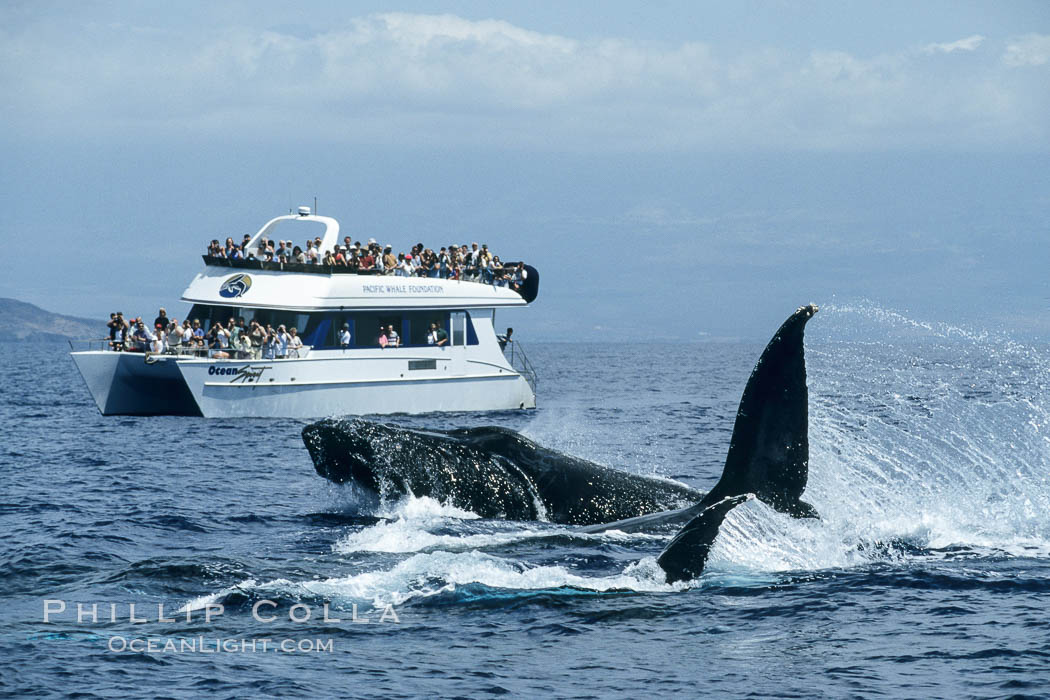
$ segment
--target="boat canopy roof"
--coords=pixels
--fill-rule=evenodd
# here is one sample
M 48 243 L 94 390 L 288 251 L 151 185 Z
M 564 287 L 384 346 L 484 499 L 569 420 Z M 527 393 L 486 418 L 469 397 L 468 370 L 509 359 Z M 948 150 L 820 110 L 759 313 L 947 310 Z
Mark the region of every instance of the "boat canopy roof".
M 315 237 L 320 224 L 324 226 L 324 233 L 320 235 L 321 241 L 320 250 L 332 250 L 339 241 L 340 226 L 336 219 L 309 213 L 307 207 L 302 207 L 299 214 L 292 214 L 276 217 L 267 222 L 245 245 L 245 251 L 257 248 L 263 238 L 274 240 L 275 236 L 275 231 L 279 226 L 282 230 L 281 237 L 297 240 L 303 239 L 310 232 L 310 238 Z M 283 232 L 288 228 L 295 229 L 295 234 L 291 231 Z
M 487 308 L 525 306 L 529 301 L 513 289 L 476 282 L 434 278 L 322 273 L 316 265 L 311 272 L 281 271 L 278 264 L 247 264 L 232 267 L 227 265 L 209 265 L 193 279 L 181 297 L 183 301 L 196 304 L 212 304 L 290 310 L 392 309 L 397 308 L 442 309 Z

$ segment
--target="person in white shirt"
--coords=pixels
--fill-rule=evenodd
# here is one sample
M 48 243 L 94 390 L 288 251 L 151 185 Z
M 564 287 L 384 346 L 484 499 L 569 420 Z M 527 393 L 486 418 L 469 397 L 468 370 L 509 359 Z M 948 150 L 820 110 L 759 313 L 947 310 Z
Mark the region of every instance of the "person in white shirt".
M 163 354 L 165 350 L 164 332 L 159 329 L 150 342 L 150 351 L 154 354 Z
M 173 319 L 170 327 L 165 334 L 165 338 L 166 350 L 174 350 L 176 353 L 182 341 L 182 328 L 177 319 Z
M 301 338 L 298 336 L 296 327 L 292 327 L 289 331 L 288 350 L 288 357 L 300 358 L 300 350 L 303 346 Z
M 208 357 L 224 359 L 229 357 L 227 350 L 229 342 L 229 336 L 220 322 L 215 322 L 212 326 L 207 337 L 208 353 Z
M 288 356 L 289 336 L 284 325 L 280 324 L 277 329 L 277 340 L 278 344 L 277 353 L 277 359 L 283 359 Z
M 248 359 L 252 357 L 253 353 L 253 349 L 251 339 L 248 333 L 242 333 L 239 338 L 236 355 L 238 359 Z
M 351 340 L 351 336 L 348 323 L 344 323 L 341 330 L 339 334 L 339 341 L 341 348 L 346 349 L 349 347 Z

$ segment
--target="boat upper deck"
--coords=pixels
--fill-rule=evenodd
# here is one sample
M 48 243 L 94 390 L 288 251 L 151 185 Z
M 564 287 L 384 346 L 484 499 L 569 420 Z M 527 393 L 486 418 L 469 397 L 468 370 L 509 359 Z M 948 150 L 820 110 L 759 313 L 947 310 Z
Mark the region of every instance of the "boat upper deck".
M 367 244 L 339 242 L 339 224 L 335 219 L 314 215 L 304 206 L 297 213 L 273 218 L 253 236 L 246 235 L 240 245 L 227 237 L 225 246 L 213 239 L 204 258 L 205 267 L 184 292 L 183 301 L 198 304 L 296 310 L 462 309 L 521 306 L 532 302 L 538 295 L 539 274 L 536 269 L 521 262 L 502 262 L 485 247 L 450 246 L 437 253 L 419 243 L 408 253 L 393 255 L 391 246 L 380 246 L 371 238 Z M 298 234 L 313 233 L 321 235 L 306 236 L 305 249 L 293 245 L 293 238 L 282 238 L 290 228 Z M 270 237 L 280 233 L 279 241 Z

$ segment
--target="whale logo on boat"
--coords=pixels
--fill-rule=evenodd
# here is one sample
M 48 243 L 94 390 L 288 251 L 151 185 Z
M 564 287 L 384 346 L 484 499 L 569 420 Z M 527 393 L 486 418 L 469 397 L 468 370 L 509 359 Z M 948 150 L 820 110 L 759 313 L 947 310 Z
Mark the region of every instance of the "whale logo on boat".
M 220 297 L 229 298 L 236 298 L 244 295 L 250 289 L 252 282 L 251 277 L 247 274 L 235 274 L 224 281 L 219 290 Z
M 418 430 L 360 420 L 326 419 L 306 426 L 301 434 L 318 474 L 336 483 L 352 482 L 383 497 L 409 494 L 431 497 L 488 518 L 540 520 L 576 526 L 578 532 L 591 533 L 615 529 L 625 532 L 652 531 L 672 526 L 681 528 L 657 560 L 669 583 L 699 577 L 723 520 L 734 507 L 754 497 L 776 510 L 800 519 L 820 517 L 814 507 L 801 499 L 808 481 L 808 394 L 803 340 L 805 323 L 818 311 L 814 304 L 799 308 L 781 326 L 765 348 L 743 390 L 721 478 L 706 495 L 682 484 L 619 471 L 548 449 L 511 430 L 497 426 L 449 430 Z

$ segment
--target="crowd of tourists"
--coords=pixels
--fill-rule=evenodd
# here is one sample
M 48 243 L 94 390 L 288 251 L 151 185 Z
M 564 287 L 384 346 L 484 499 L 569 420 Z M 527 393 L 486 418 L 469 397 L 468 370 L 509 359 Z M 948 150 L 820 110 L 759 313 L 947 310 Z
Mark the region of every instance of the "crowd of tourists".
M 391 245 L 381 246 L 372 238 L 366 243 L 352 242 L 349 236 L 344 238 L 343 243 L 322 251 L 322 240 L 319 236 L 305 242 L 305 248 L 288 240 L 272 241 L 262 237 L 257 245 L 249 246 L 252 237 L 246 234 L 239 245 L 228 236 L 224 244 L 213 238 L 208 247 L 207 256 L 225 259 L 344 267 L 353 272 L 399 276 L 412 276 L 481 282 L 520 290 L 528 274 L 522 262 L 505 266 L 498 255 L 493 255 L 485 243 L 479 247 L 477 243 L 441 247 L 437 252 L 419 242 L 408 253 L 400 252 L 395 255 Z
M 168 317 L 162 307 L 152 325 L 148 325 L 141 317 L 125 319 L 122 312 L 111 313 L 108 324 L 110 345 L 113 350 L 126 352 L 193 354 L 220 359 L 279 359 L 299 357 L 304 345 L 295 327 L 287 328 L 282 323 L 275 328 L 269 324 L 263 325 L 254 320 L 247 324 L 242 318 L 230 318 L 226 325 L 216 320 L 206 332 L 198 319 L 183 321 Z
M 244 359 L 263 360 L 305 357 L 306 350 L 296 328 L 280 324 L 275 328 L 270 324 L 261 324 L 253 319 L 247 325 L 242 317 L 230 318 L 226 324 L 215 321 L 206 332 L 198 319 L 182 321 L 167 317 L 166 310 L 161 308 L 151 327 L 140 317 L 125 319 L 122 312 L 111 313 L 107 325 L 109 332 L 109 346 L 115 351 L 161 354 L 191 354 L 219 359 Z M 378 326 L 378 333 L 366 344 L 387 348 L 401 347 L 404 343 L 392 324 Z M 448 332 L 436 323 L 431 323 L 426 338 L 428 345 L 444 346 L 448 344 Z M 349 323 L 344 323 L 338 334 L 339 347 L 348 349 L 352 342 Z

